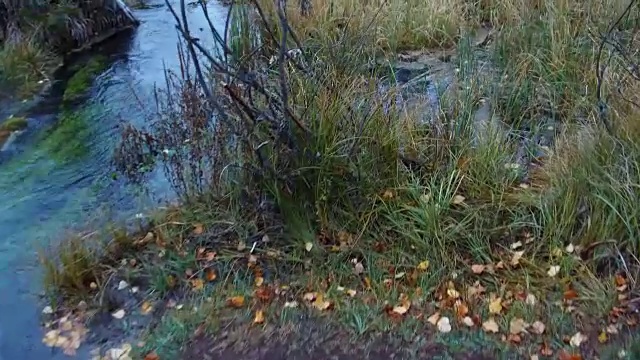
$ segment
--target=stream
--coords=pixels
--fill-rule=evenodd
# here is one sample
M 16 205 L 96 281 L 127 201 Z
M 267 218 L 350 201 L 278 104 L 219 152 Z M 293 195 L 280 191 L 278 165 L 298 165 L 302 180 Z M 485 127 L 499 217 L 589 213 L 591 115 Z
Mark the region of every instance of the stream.
M 148 9 L 133 11 L 142 24 L 130 33 L 123 33 L 92 50 L 91 54 L 99 53 L 107 57 L 109 66 L 93 83 L 88 97 L 77 108 L 89 110 L 91 115 L 86 117 L 77 137 L 69 143 L 57 144 L 56 149 L 75 148 L 74 157 L 62 159 L 41 146 L 51 129 L 55 127 L 64 86 L 64 80 L 54 85 L 50 94 L 26 111 L 29 127 L 0 152 L 0 360 L 62 359 L 68 358 L 57 349 L 53 350 L 42 344 L 41 313 L 43 307 L 41 275 L 38 258 L 39 250 L 50 248 L 66 235 L 111 221 L 126 222 L 172 198 L 172 191 L 161 172 L 152 175 L 144 191 L 112 177 L 111 154 L 119 139 L 119 131 L 122 121 L 143 126 L 154 114 L 154 85 L 162 87 L 164 83 L 164 68 L 178 70 L 177 45 L 178 38 L 172 14 L 162 2 L 157 2 Z M 210 36 L 206 20 L 197 6 L 188 9 L 190 27 L 194 33 L 200 33 L 203 40 Z M 213 1 L 209 5 L 209 13 L 219 31 L 223 31 L 226 8 Z M 0 104 L 0 120 L 8 116 L 19 104 Z M 77 358 L 88 359 L 88 349 L 81 349 Z

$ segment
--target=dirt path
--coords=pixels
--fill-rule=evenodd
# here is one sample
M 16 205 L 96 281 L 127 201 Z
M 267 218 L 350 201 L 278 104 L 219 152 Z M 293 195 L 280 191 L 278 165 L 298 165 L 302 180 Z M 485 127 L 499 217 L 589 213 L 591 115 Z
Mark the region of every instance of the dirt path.
M 443 345 L 428 341 L 420 345 L 407 343 L 401 340 L 380 336 L 366 340 L 354 340 L 351 334 L 328 325 L 305 321 L 297 325 L 290 325 L 283 327 L 268 326 L 263 329 L 241 327 L 233 330 L 226 330 L 214 336 L 196 335 L 188 345 L 182 355 L 182 360 L 237 360 L 242 359 L 261 360 L 300 359 L 311 360 L 332 359 L 336 360 L 367 359 L 378 360 L 414 358 L 419 359 L 493 360 L 498 358 L 496 354 L 482 353 L 482 350 L 471 352 L 452 353 Z

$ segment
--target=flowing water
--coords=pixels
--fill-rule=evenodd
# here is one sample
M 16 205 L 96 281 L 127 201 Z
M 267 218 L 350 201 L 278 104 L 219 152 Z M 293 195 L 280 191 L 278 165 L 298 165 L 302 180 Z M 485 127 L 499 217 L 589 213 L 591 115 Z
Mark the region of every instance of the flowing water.
M 0 360 L 63 359 L 63 354 L 43 346 L 40 322 L 42 304 L 40 296 L 42 292 L 38 259 L 38 249 L 54 245 L 63 235 L 89 223 L 103 223 L 105 219 L 125 221 L 171 197 L 170 188 L 161 174 L 151 177 L 147 193 L 112 178 L 111 154 L 119 138 L 119 124 L 126 122 L 142 125 L 151 118 L 154 111 L 153 89 L 155 85 L 162 87 L 164 80 L 164 69 L 178 69 L 177 36 L 173 15 L 159 2 L 158 7 L 134 12 L 142 24 L 130 34 L 122 34 L 92 52 L 100 52 L 109 58 L 109 68 L 94 81 L 87 99 L 79 105 L 80 109 L 90 109 L 90 116 L 85 116 L 72 141 L 56 145 L 56 149 L 75 148 L 74 156 L 61 158 L 58 151 L 52 152 L 50 147 L 43 147 L 51 128 L 55 127 L 64 81 L 54 87 L 49 96 L 26 112 L 30 127 L 0 153 Z M 188 8 L 190 28 L 204 41 L 210 37 L 208 24 L 198 8 Z M 226 9 L 212 1 L 208 9 L 217 29 L 222 32 Z M 17 104 L 0 104 L 0 119 L 8 115 Z M 81 353 L 78 358 L 87 359 L 87 352 Z

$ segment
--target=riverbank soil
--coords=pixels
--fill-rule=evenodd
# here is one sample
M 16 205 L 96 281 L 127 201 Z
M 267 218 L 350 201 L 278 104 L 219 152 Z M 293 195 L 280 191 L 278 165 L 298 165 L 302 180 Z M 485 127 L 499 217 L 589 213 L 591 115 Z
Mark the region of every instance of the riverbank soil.
M 505 0 L 480 2 L 396 0 L 379 2 L 313 0 L 300 10 L 297 3 L 280 12 L 272 2 L 256 3 L 263 46 L 256 50 L 245 7 L 232 10 L 229 53 L 242 72 L 232 80 L 219 72 L 196 80 L 186 71 L 168 79 L 161 119 L 148 129 L 126 128 L 114 160 L 121 173 L 137 181 L 155 160 L 162 160 L 182 203 L 145 216 L 137 231 L 105 230 L 70 238 L 43 259 L 49 306 L 45 308 L 45 344 L 72 353 L 82 344 L 97 347 L 96 358 L 192 359 L 405 358 L 480 359 L 634 359 L 640 357 L 639 318 L 640 181 L 639 80 L 633 69 L 638 59 L 638 6 L 626 1 Z M 207 110 L 215 101 L 218 121 L 212 122 Z

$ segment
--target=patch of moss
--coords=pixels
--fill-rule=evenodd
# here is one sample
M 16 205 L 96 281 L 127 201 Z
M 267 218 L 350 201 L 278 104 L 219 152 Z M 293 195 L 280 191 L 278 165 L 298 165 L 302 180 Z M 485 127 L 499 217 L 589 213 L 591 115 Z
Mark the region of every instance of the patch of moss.
M 22 117 L 11 117 L 6 120 L 2 123 L 0 125 L 0 131 L 6 131 L 11 132 L 15 131 L 24 130 L 28 125 L 26 118 Z
M 107 65 L 106 57 L 102 56 L 96 56 L 90 60 L 87 64 L 78 70 L 68 81 L 63 97 L 63 101 L 70 102 L 78 99 L 86 92 L 94 78 L 100 73 L 106 69 Z
M 92 114 L 90 109 L 78 110 L 80 111 L 67 110 L 63 110 L 59 116 L 57 124 L 49 131 L 46 134 L 40 145 L 53 159 L 59 162 L 66 162 L 80 158 L 88 154 L 87 141 L 89 137 L 89 129 L 87 125 L 87 120 Z

